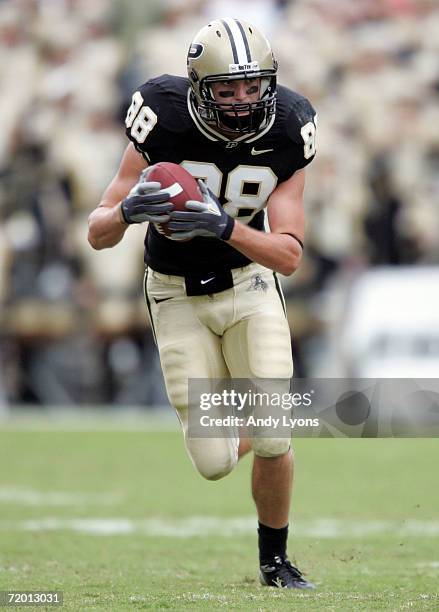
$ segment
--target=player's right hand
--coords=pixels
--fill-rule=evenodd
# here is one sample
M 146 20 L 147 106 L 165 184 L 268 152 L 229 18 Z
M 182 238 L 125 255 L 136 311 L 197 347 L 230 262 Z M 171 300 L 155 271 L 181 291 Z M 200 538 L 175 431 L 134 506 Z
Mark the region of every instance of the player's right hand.
M 161 184 L 158 182 L 147 181 L 148 168 L 141 173 L 138 183 L 132 189 L 127 197 L 121 202 L 121 213 L 124 221 L 128 224 L 148 222 L 159 223 L 164 223 L 170 220 L 170 212 L 174 209 L 173 204 L 169 202 L 170 194 L 161 189 Z

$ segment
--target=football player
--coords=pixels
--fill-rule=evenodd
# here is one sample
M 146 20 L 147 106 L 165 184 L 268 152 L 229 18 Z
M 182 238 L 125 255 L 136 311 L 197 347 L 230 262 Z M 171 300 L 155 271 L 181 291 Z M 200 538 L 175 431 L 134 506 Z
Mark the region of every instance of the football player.
M 190 459 L 205 479 L 216 480 L 228 474 L 251 445 L 253 452 L 252 492 L 259 520 L 258 536 L 261 583 L 269 586 L 305 589 L 315 588 L 287 558 L 286 548 L 293 468 L 289 438 L 230 439 L 192 438 L 188 435 L 188 378 L 271 378 L 289 380 L 293 374 L 290 334 L 277 274 L 291 275 L 301 263 L 304 234 L 303 196 L 306 167 L 315 155 L 316 116 L 310 102 L 302 96 L 276 83 L 277 64 L 268 41 L 258 29 L 246 22 L 227 18 L 213 21 L 196 33 L 187 55 L 188 78 L 165 75 L 147 81 L 134 94 L 126 118 L 126 134 L 130 140 L 117 173 L 89 218 L 89 242 L 96 250 L 111 247 L 121 240 L 130 224 L 150 221 L 145 239 L 145 294 L 170 401 L 178 413 Z M 195 177 L 201 179 L 202 201 L 188 201 L 185 211 L 175 211 L 160 183 L 148 181 L 147 166 L 162 161 L 179 163 Z M 160 223 L 169 222 L 171 239 L 160 231 Z M 263 229 L 267 214 L 270 232 Z

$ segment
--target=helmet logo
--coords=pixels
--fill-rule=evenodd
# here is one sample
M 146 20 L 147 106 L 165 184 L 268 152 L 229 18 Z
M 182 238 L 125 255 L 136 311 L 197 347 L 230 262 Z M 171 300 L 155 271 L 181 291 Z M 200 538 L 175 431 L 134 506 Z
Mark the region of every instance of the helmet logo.
M 259 71 L 259 62 L 257 61 L 251 61 L 253 62 L 242 64 L 229 64 L 229 73 L 233 73 L 249 71 Z
M 203 45 L 199 43 L 192 43 L 189 49 L 188 54 L 188 59 L 194 59 L 199 58 L 202 54 L 204 50 L 204 45 Z

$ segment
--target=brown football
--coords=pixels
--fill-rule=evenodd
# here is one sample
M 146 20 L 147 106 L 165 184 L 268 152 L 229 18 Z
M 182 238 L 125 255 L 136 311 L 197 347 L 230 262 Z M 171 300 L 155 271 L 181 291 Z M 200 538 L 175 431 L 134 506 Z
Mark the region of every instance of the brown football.
M 160 183 L 163 190 L 167 190 L 170 194 L 169 200 L 174 206 L 174 210 L 185 211 L 185 203 L 189 200 L 195 200 L 202 201 L 202 196 L 197 182 L 191 174 L 181 166 L 177 164 L 169 162 L 159 162 L 149 168 L 147 176 L 147 181 L 156 181 Z M 168 229 L 168 223 L 155 224 L 155 226 L 158 231 L 165 236 L 169 237 L 172 232 Z

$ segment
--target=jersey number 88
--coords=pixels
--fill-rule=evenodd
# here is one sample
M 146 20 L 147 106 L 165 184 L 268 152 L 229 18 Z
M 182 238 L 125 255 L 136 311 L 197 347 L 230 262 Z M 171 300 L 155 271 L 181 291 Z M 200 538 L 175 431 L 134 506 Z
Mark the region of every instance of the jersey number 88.
M 180 164 L 196 178 L 201 178 L 205 180 L 210 190 L 218 197 L 220 197 L 225 177 L 224 195 L 226 202 L 223 209 L 231 216 L 239 219 L 244 223 L 249 223 L 258 211 L 264 208 L 270 195 L 275 189 L 277 182 L 277 178 L 271 168 L 266 166 L 259 166 L 239 165 L 225 176 L 215 163 L 186 160 Z M 128 110 L 125 121 L 126 126 L 130 131 L 131 135 L 139 144 L 143 144 L 157 122 L 157 114 L 148 106 L 143 106 L 144 101 L 140 92 L 136 91 L 133 96 L 131 105 Z M 304 156 L 306 160 L 315 153 L 315 125 L 310 122 L 302 128 L 301 132 L 304 142 Z

